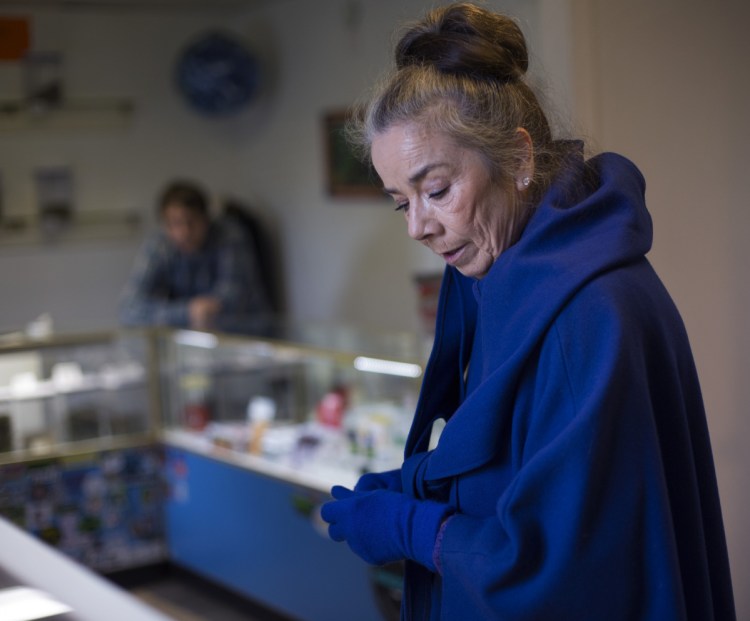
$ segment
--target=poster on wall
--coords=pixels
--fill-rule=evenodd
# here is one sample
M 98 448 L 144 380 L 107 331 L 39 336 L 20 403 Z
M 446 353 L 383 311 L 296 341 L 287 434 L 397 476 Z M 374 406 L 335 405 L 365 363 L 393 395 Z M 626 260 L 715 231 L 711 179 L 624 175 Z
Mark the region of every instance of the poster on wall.
M 372 166 L 360 160 L 346 139 L 346 123 L 352 112 L 346 109 L 329 111 L 324 115 L 323 124 L 327 169 L 327 183 L 329 195 L 335 197 L 369 197 L 385 199 L 377 173 Z
M 65 230 L 74 218 L 74 186 L 72 170 L 67 166 L 46 166 L 37 168 L 34 172 L 34 182 L 37 198 L 39 222 L 42 232 L 48 236 L 53 236 Z
M 18 61 L 23 59 L 29 48 L 31 36 L 30 31 L 30 26 L 28 18 L 20 16 L 0 16 L 0 61 Z
M 24 74 L 25 100 L 32 109 L 40 112 L 58 107 L 63 103 L 62 57 L 60 53 L 43 51 L 28 52 L 24 58 L 25 70 Z

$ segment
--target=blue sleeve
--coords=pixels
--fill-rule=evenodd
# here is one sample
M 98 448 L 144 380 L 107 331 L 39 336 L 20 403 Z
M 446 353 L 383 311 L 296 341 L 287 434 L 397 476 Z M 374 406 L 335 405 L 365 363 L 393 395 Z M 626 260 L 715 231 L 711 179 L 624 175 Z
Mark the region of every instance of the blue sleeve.
M 189 324 L 188 309 L 188 302 L 184 300 L 169 300 L 167 295 L 169 267 L 166 244 L 160 234 L 154 234 L 145 241 L 136 257 L 131 273 L 121 295 L 119 306 L 119 321 L 126 326 L 167 325 L 185 327 Z
M 655 351 L 651 360 L 638 331 L 631 331 L 616 313 L 593 306 L 568 310 L 549 330 L 536 356 L 526 368 L 516 399 L 509 458 L 514 472 L 509 485 L 500 491 L 493 515 L 480 517 L 459 512 L 445 525 L 440 552 L 443 585 L 442 618 L 504 618 L 522 621 L 545 619 L 585 619 L 674 621 L 686 619 L 678 557 L 654 412 L 655 404 L 669 403 L 669 395 L 660 393 L 658 366 L 666 357 Z

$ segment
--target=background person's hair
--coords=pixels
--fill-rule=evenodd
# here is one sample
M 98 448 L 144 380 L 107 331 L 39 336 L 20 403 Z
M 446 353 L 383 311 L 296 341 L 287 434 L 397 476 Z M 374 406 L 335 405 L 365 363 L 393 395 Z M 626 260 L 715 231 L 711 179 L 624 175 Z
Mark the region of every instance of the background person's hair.
M 158 216 L 162 217 L 167 206 L 176 204 L 195 213 L 200 215 L 205 218 L 209 218 L 209 209 L 207 195 L 205 191 L 197 184 L 190 181 L 178 180 L 172 182 L 165 187 L 160 195 L 157 206 Z
M 429 12 L 423 20 L 407 26 L 395 49 L 395 67 L 375 88 L 374 93 L 348 126 L 348 135 L 354 147 L 363 158 L 368 159 L 373 138 L 398 123 L 415 122 L 429 130 L 442 132 L 462 147 L 472 149 L 481 154 L 494 178 L 510 191 L 515 186 L 517 167 L 525 160 L 526 151 L 516 132 L 520 126 L 528 132 L 533 143 L 534 174 L 523 205 L 534 205 L 554 179 L 571 145 L 554 140 L 547 117 L 534 91 L 525 81 L 529 58 L 524 35 L 513 19 L 469 3 L 455 3 Z

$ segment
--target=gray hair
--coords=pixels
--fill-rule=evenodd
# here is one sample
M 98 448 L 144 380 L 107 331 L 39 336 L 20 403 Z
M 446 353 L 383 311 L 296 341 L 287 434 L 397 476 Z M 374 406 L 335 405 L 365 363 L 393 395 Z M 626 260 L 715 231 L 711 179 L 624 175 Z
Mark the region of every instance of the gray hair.
M 456 3 L 432 11 L 421 21 L 407 27 L 395 49 L 395 67 L 376 87 L 368 102 L 361 105 L 349 124 L 347 133 L 351 143 L 363 159 L 368 159 L 373 138 L 395 125 L 415 122 L 427 130 L 441 132 L 462 147 L 472 149 L 480 154 L 494 179 L 507 188 L 511 187 L 516 170 L 526 155 L 526 150 L 518 139 L 517 128 L 524 128 L 531 136 L 534 159 L 534 173 L 525 204 L 535 204 L 557 173 L 565 154 L 560 143 L 553 140 L 548 119 L 535 93 L 524 79 L 528 66 L 528 54 L 525 39 L 518 25 L 511 18 L 468 3 Z

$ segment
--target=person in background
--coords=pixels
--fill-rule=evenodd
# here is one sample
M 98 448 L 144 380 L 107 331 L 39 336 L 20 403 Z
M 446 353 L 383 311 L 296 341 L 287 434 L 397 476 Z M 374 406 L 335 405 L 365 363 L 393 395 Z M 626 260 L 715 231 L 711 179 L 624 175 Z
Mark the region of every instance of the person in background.
M 525 79 L 529 57 L 523 33 L 509 17 L 463 2 L 439 8 L 405 31 L 396 48 L 396 68 L 373 95 L 356 134 L 407 225 L 408 234 L 446 260 L 433 346 L 400 470 L 363 474 L 352 490 L 338 485 L 321 511 L 332 539 L 345 542 L 369 564 L 406 561 L 401 619 L 457 621 L 734 621 L 735 612 L 721 508 L 702 397 L 687 334 L 677 309 L 646 257 L 652 242 L 652 223 L 645 204 L 645 181 L 633 162 L 611 152 L 585 159 L 582 143 L 554 139 L 546 115 Z M 448 420 L 436 444 L 430 440 L 436 420 Z
M 121 297 L 119 317 L 122 324 L 128 326 L 158 325 L 227 331 L 250 331 L 262 328 L 269 319 L 270 308 L 259 274 L 251 239 L 238 227 L 210 218 L 207 195 L 197 184 L 186 181 L 174 181 L 164 189 L 158 203 L 159 230 L 147 239 L 135 261 L 131 274 Z

